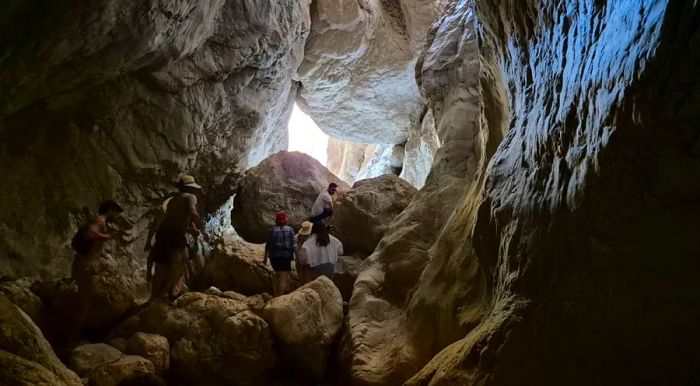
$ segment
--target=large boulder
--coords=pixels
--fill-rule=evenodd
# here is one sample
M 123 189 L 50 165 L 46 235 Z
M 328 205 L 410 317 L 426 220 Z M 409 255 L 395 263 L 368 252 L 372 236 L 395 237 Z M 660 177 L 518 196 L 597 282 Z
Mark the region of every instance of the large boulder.
M 127 354 L 140 356 L 148 360 L 154 365 L 156 374 L 162 377 L 168 372 L 170 365 L 170 347 L 167 338 L 156 334 L 148 334 L 139 332 L 129 338 L 124 352 Z
M 272 338 L 268 325 L 264 320 L 255 314 L 239 295 L 228 296 L 217 291 L 206 293 L 189 292 L 179 297 L 172 305 L 160 303 L 151 303 L 124 322 L 113 331 L 110 337 L 130 337 L 139 332 L 162 335 L 168 339 L 170 346 L 170 374 L 184 384 L 197 385 L 246 385 L 262 381 L 269 370 L 275 366 L 275 355 Z
M 342 325 L 343 317 L 343 307 L 341 294 L 330 279 L 323 276 L 288 294 L 272 299 L 266 304 L 261 313 L 270 326 L 277 342 L 280 353 L 280 365 L 291 369 L 300 376 L 314 380 L 320 379 L 325 373 L 330 353 L 330 348 Z
M 351 189 L 340 197 L 335 204 L 334 223 L 335 227 L 334 234 L 343 242 L 346 253 L 350 254 L 357 251 L 371 254 L 383 236 L 392 220 L 407 207 L 417 190 L 406 181 L 393 174 L 386 174 L 381 176 L 356 182 Z
M 35 362 L 30 361 L 4 350 L 0 350 L 0 385 L 25 386 L 81 386 L 83 383 L 68 383 L 58 377 L 53 373 L 44 367 Z
M 41 298 L 33 292 L 32 287 L 36 288 L 40 286 L 34 284 L 32 280 L 25 278 L 17 280 L 0 282 L 0 293 L 2 293 L 13 303 L 19 307 L 39 326 L 43 326 L 44 316 L 44 305 Z
M 51 374 L 62 383 L 71 386 L 79 386 L 83 384 L 77 375 L 65 367 L 56 356 L 48 342 L 44 337 L 39 329 L 23 311 L 11 303 L 5 295 L 0 294 L 0 349 L 7 353 L 3 358 L 3 362 L 7 361 L 9 369 L 11 362 L 14 369 L 24 368 L 42 379 L 48 377 L 47 373 L 37 367 L 41 367 Z M 0 370 L 4 377 L 10 369 Z M 32 361 L 35 365 L 26 363 Z M 11 381 L 5 384 L 13 384 Z
M 253 295 L 263 293 L 272 293 L 272 284 L 273 272 L 270 267 L 259 264 L 264 257 L 264 245 L 249 243 L 236 236 L 225 236 L 213 251 L 212 261 L 209 268 L 213 281 L 214 286 L 223 291 L 233 291 L 245 295 Z
M 100 365 L 118 360 L 120 358 L 125 355 L 121 351 L 109 345 L 102 343 L 97 343 L 95 344 L 85 344 L 78 346 L 71 351 L 70 358 L 69 367 L 81 377 L 87 377 L 90 372 L 95 368 Z
M 3 60 L 0 66 L 0 161 L 3 172 L 4 197 L 0 202 L 0 275 L 62 277 L 69 274 L 72 254 L 67 242 L 84 217 L 85 210 L 94 209 L 101 199 L 111 197 L 124 204 L 126 214 L 135 224 L 132 237 L 118 243 L 136 248 L 115 253 L 123 273 L 133 274 L 143 262 L 140 250 L 149 218 L 146 213 L 159 204 L 180 173 L 194 174 L 208 192 L 219 191 L 220 202 L 210 202 L 212 211 L 233 193 L 227 176 L 236 175 L 287 145 L 287 125 L 297 93 L 293 77 L 303 58 L 306 39 L 310 29 L 309 0 L 293 1 L 220 1 L 98 0 L 77 8 L 55 4 L 40 10 L 28 3 L 12 0 L 0 3 Z
M 232 223 L 237 233 L 247 241 L 257 243 L 264 243 L 267 239 L 268 233 L 275 223 L 275 212 L 282 210 L 288 215 L 290 224 L 295 230 L 301 227 L 301 223 L 309 218 L 312 205 L 319 193 L 328 187 L 329 183 L 334 182 L 338 185 L 340 191 L 346 190 L 350 187 L 313 158 L 303 153 L 282 151 L 267 158 L 257 166 L 248 170 L 243 179 L 239 190 L 234 199 L 234 207 L 232 213 Z
M 102 363 L 93 368 L 86 376 L 92 384 L 100 386 L 120 386 L 132 382 L 136 382 L 148 376 L 154 376 L 155 372 L 154 365 L 148 360 L 142 357 L 134 355 L 122 355 L 113 361 Z

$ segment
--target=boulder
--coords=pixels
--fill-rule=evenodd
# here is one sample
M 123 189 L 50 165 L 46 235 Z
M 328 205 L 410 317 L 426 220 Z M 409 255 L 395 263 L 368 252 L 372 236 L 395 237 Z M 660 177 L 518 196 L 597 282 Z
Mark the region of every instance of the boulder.
M 71 351 L 69 367 L 81 377 L 87 377 L 90 372 L 97 367 L 106 363 L 113 362 L 124 356 L 123 352 L 109 345 L 102 343 L 97 343 L 95 344 L 85 344 L 78 346 Z
M 154 376 L 155 370 L 153 363 L 142 357 L 134 355 L 123 355 L 113 361 L 107 362 L 98 365 L 90 371 L 87 376 L 91 384 L 102 386 L 120 386 L 131 381 L 136 381 L 148 376 Z
M 232 213 L 232 223 L 237 233 L 247 241 L 257 243 L 262 243 L 266 242 L 270 229 L 275 225 L 275 213 L 281 210 L 285 212 L 289 218 L 289 225 L 296 230 L 300 228 L 302 223 L 309 218 L 312 205 L 320 192 L 327 188 L 329 183 L 334 182 L 338 185 L 340 191 L 346 190 L 350 187 L 313 158 L 303 153 L 283 151 L 270 156 L 257 166 L 248 170 L 244 177 L 239 190 L 234 199 L 234 207 Z
M 330 279 L 323 276 L 288 294 L 278 297 L 269 301 L 262 310 L 262 315 L 269 324 L 277 342 L 279 349 L 281 366 L 288 366 L 301 377 L 307 377 L 314 380 L 320 379 L 325 373 L 330 353 L 330 348 L 342 326 L 343 316 L 343 307 L 341 294 Z
M 334 222 L 335 228 L 334 233 L 343 243 L 345 252 L 350 254 L 356 251 L 371 254 L 383 236 L 392 220 L 407 207 L 417 190 L 408 183 L 397 176 L 389 174 L 370 179 L 362 180 L 355 183 L 352 188 L 338 199 L 335 205 Z
M 264 320 L 251 311 L 250 307 L 236 296 L 227 296 L 223 294 L 190 292 L 181 296 L 172 304 L 150 303 L 121 324 L 111 333 L 109 338 L 120 337 L 130 337 L 139 332 L 160 335 L 168 339 L 170 346 L 170 374 L 185 384 L 227 385 L 244 385 L 261 381 L 269 370 L 275 366 L 275 355 L 272 338 L 268 325 Z
M 264 257 L 264 245 L 249 243 L 237 236 L 225 236 L 212 252 L 212 261 L 209 269 L 215 286 L 223 291 L 233 291 L 245 295 L 251 295 L 265 293 L 272 293 L 272 283 L 273 271 L 270 267 L 264 266 L 260 263 Z
M 360 266 L 366 257 L 366 254 L 364 257 L 360 256 L 339 256 L 338 260 L 335 266 L 335 271 L 332 280 L 341 293 L 342 297 L 345 302 L 349 302 L 351 297 L 355 281 L 360 270 Z
M 85 322 L 85 327 L 90 327 L 98 329 L 103 329 L 123 315 L 136 304 L 134 294 L 130 290 L 129 279 L 120 272 L 117 261 L 106 255 L 99 258 L 96 292 Z M 59 319 L 70 319 L 75 312 L 77 304 L 78 288 L 74 281 L 70 279 L 59 281 L 50 307 L 52 312 L 56 314 Z
M 14 368 L 30 368 L 31 372 L 44 378 L 48 375 L 44 372 L 36 369 L 36 366 L 42 367 L 52 374 L 63 384 L 74 386 L 79 386 L 83 384 L 77 375 L 64 366 L 56 356 L 48 342 L 44 337 L 39 329 L 21 309 L 11 303 L 5 295 L 0 294 L 0 349 L 15 356 L 5 356 L 4 360 L 13 363 Z M 28 365 L 26 361 L 35 363 L 36 365 Z M 11 370 L 1 370 L 4 373 Z M 16 357 L 23 359 L 19 361 Z
M 59 378 L 53 373 L 44 367 L 35 362 L 30 361 L 6 351 L 0 350 L 0 385 L 25 386 L 69 386 L 82 386 L 82 383 L 68 382 Z
M 13 281 L 0 282 L 0 293 L 5 294 L 10 301 L 19 307 L 39 326 L 43 326 L 44 313 L 43 315 L 44 305 L 41 298 L 33 292 L 32 287 L 36 288 L 40 286 L 35 286 L 32 280 L 26 278 Z
M 148 360 L 154 365 L 156 374 L 163 377 L 167 374 L 170 366 L 170 347 L 167 338 L 156 334 L 148 334 L 138 332 L 128 339 L 125 352 L 127 354 L 140 356 Z

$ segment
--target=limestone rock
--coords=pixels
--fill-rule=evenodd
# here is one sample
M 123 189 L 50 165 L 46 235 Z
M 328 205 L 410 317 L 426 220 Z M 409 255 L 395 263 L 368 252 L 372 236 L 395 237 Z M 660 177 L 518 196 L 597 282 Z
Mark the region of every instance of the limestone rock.
M 127 280 L 119 270 L 117 262 L 109 256 L 102 256 L 99 260 L 95 296 L 91 303 L 86 322 L 86 327 L 102 328 L 122 316 L 135 305 L 135 295 L 130 290 Z M 57 286 L 51 307 L 54 312 L 59 313 L 62 317 L 69 318 L 75 313 L 78 305 L 78 288 L 73 280 L 62 280 Z
M 272 282 L 273 272 L 271 268 L 257 264 L 264 259 L 264 245 L 248 243 L 237 236 L 223 238 L 221 243 L 213 250 L 213 258 L 210 268 L 214 285 L 222 291 L 233 291 L 245 295 L 252 295 L 264 293 L 272 293 Z
M 126 382 L 140 379 L 145 376 L 154 375 L 155 373 L 154 365 L 148 360 L 142 357 L 134 355 L 122 355 L 116 360 L 100 364 L 93 369 L 87 376 L 91 383 L 100 386 L 120 386 Z
M 364 257 L 348 256 L 339 256 L 335 268 L 335 272 L 332 280 L 341 293 L 343 301 L 349 302 L 351 297 L 355 281 L 360 270 L 360 264 L 364 261 Z
M 289 225 L 296 231 L 301 227 L 301 223 L 308 220 L 313 203 L 320 192 L 327 188 L 329 183 L 334 182 L 338 184 L 340 192 L 350 188 L 314 159 L 304 153 L 283 151 L 270 156 L 257 166 L 248 170 L 241 183 L 241 187 L 235 197 L 232 215 L 232 222 L 238 234 L 247 241 L 257 243 L 262 243 L 266 242 L 269 232 L 275 223 L 275 213 L 281 210 L 285 211 L 290 220 Z
M 342 296 L 331 280 L 325 277 L 320 277 L 289 294 L 274 298 L 267 303 L 262 311 L 262 315 L 268 322 L 277 341 L 281 356 L 280 360 L 282 366 L 288 366 L 300 376 L 312 379 L 319 379 L 324 375 L 330 352 L 330 347 L 339 331 L 343 320 Z
M 422 103 L 414 75 L 415 64 L 425 41 L 425 34 L 438 13 L 440 1 L 434 0 L 425 1 L 413 0 L 388 1 L 372 0 L 360 2 L 348 0 L 324 0 L 312 2 L 312 29 L 305 48 L 304 60 L 298 71 L 301 87 L 299 91 L 300 107 L 314 118 L 319 127 L 333 137 L 358 143 L 383 144 L 400 144 L 406 141 L 410 128 L 418 122 L 422 107 Z
M 340 197 L 335 204 L 334 223 L 335 227 L 334 234 L 343 242 L 346 253 L 362 252 L 371 254 L 394 218 L 407 207 L 417 190 L 405 181 L 394 175 L 388 174 L 374 178 L 362 180 L 355 183 L 352 188 Z
M 190 292 L 181 296 L 171 305 L 153 302 L 125 321 L 109 337 L 130 337 L 138 332 L 156 334 L 166 337 L 170 344 L 170 374 L 185 384 L 223 385 L 227 384 L 242 385 L 260 382 L 268 371 L 275 366 L 275 356 L 271 334 L 267 323 L 251 311 L 247 304 L 240 300 L 221 295 Z
M 26 278 L 13 281 L 0 282 L 0 293 L 2 293 L 13 303 L 25 312 L 34 322 L 36 324 L 40 326 L 43 324 L 44 313 L 44 305 L 41 298 L 32 291 L 33 284 L 32 280 Z
M 4 385 L 23 386 L 64 386 L 68 385 L 79 386 L 83 383 L 68 383 L 58 377 L 44 367 L 35 362 L 30 361 L 6 351 L 0 349 L 0 384 Z
M 119 350 L 109 345 L 102 343 L 97 343 L 95 344 L 87 344 L 81 345 L 72 350 L 70 358 L 70 368 L 76 372 L 80 377 L 87 377 L 92 370 L 101 365 L 115 361 L 124 356 L 124 354 Z
M 435 129 L 435 122 L 432 114 L 432 110 L 428 110 L 422 120 L 422 123 L 419 130 L 415 128 L 409 135 L 408 141 L 405 146 L 405 153 L 402 170 L 400 176 L 419 190 L 423 187 L 431 169 L 435 154 L 440 146 L 440 140 Z
M 352 184 L 358 180 L 376 177 L 385 174 L 397 174 L 401 173 L 403 158 L 403 146 L 367 144 L 358 144 L 330 138 L 328 148 L 328 167 L 331 172 L 338 176 L 348 184 Z
M 150 209 L 158 205 L 180 173 L 194 174 L 202 185 L 218 194 L 221 202 L 211 202 L 210 214 L 232 194 L 226 177 L 236 175 L 287 145 L 287 124 L 297 92 L 293 77 L 302 59 L 310 27 L 309 0 L 251 2 L 247 0 L 180 1 L 128 0 L 118 2 L 99 0 L 78 8 L 54 5 L 39 12 L 33 6 L 15 1 L 5 2 L 0 7 L 3 19 L 0 31 L 4 53 L 0 73 L 0 153 L 6 193 L 0 205 L 0 274 L 13 277 L 38 276 L 53 278 L 68 276 L 73 254 L 67 245 L 76 228 L 103 198 L 113 198 L 125 205 L 125 215 L 135 224 L 131 234 L 114 243 L 113 255 L 119 262 L 121 272 L 132 276 L 142 264 L 141 247 Z
M 170 347 L 167 338 L 156 334 L 137 333 L 128 339 L 125 354 L 140 356 L 150 361 L 154 366 L 156 375 L 163 377 L 167 374 L 170 366 Z
M 0 294 L 0 350 L 10 354 L 3 356 L 3 364 L 7 359 L 8 369 L 0 371 L 5 376 L 12 369 L 26 368 L 29 376 L 35 376 L 42 380 L 48 377 L 45 372 L 26 362 L 32 362 L 44 368 L 51 373 L 63 384 L 74 386 L 79 386 L 83 384 L 76 374 L 66 368 L 55 355 L 50 345 L 46 340 L 39 329 L 24 312 L 10 302 L 5 295 Z M 25 360 L 18 360 L 15 356 Z M 7 355 L 14 354 L 14 356 Z

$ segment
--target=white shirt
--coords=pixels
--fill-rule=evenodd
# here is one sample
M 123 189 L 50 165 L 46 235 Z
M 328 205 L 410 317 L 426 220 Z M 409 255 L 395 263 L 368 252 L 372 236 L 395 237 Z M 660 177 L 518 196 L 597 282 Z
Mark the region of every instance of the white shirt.
M 326 189 L 319 194 L 314 203 L 311 210 L 311 218 L 320 215 L 323 211 L 324 207 L 328 207 L 332 206 L 332 198 L 330 194 Z
M 319 246 L 316 242 L 316 235 L 312 235 L 302 246 L 302 252 L 308 262 L 309 266 L 314 267 L 323 264 L 331 263 L 336 264 L 339 255 L 344 254 L 342 243 L 336 238 L 330 235 L 330 243 L 326 246 Z

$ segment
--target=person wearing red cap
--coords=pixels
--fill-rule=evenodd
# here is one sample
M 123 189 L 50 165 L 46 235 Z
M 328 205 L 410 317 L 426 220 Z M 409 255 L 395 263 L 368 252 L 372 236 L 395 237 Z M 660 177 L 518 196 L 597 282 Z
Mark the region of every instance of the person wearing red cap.
M 273 282 L 273 287 L 274 297 L 288 293 L 290 289 L 289 281 L 290 283 L 291 261 L 293 260 L 296 246 L 295 243 L 295 234 L 291 227 L 287 226 L 288 219 L 285 213 L 280 211 L 276 215 L 276 224 L 271 231 L 266 244 L 263 265 L 266 265 L 269 258 L 275 272 L 275 276 Z

